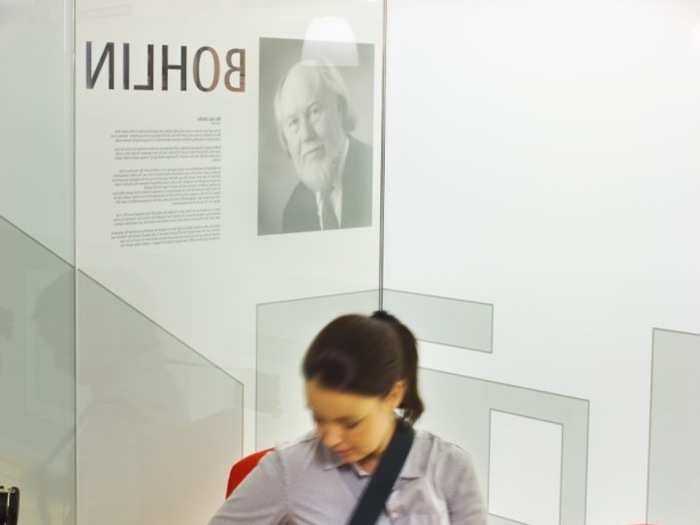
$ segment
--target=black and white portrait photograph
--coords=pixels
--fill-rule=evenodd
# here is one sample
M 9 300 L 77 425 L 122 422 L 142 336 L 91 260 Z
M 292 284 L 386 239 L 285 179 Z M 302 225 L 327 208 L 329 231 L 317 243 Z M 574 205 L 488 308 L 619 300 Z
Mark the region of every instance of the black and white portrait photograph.
M 372 226 L 374 59 L 374 46 L 370 44 L 312 42 L 294 39 L 261 38 L 260 43 L 260 60 L 258 226 L 258 235 L 332 230 Z

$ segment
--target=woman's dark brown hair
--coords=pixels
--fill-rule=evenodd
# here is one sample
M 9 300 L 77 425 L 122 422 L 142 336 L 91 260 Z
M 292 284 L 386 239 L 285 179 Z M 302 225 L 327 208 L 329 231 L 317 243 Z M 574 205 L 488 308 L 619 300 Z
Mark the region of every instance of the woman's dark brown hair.
M 302 366 L 304 378 L 308 380 L 317 380 L 322 387 L 334 390 L 368 396 L 386 397 L 397 381 L 404 380 L 406 384 L 405 396 L 399 408 L 403 410 L 403 419 L 412 424 L 420 417 L 425 408 L 418 392 L 417 377 L 418 358 L 416 340 L 411 331 L 396 318 L 382 309 L 369 316 L 354 314 L 344 315 L 332 321 L 322 329 L 312 342 L 306 353 Z

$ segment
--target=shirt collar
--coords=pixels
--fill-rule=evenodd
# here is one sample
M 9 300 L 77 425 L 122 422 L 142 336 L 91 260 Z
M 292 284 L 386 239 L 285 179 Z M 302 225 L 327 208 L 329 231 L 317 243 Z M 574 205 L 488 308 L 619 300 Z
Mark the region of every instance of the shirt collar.
M 426 441 L 423 435 L 420 431 L 416 431 L 413 443 L 399 475 L 400 479 L 413 479 L 421 477 L 425 474 L 427 467 L 427 460 Z M 319 441 L 318 442 L 318 452 L 322 470 L 336 469 L 343 465 L 342 460 Z M 355 470 L 359 475 L 363 475 L 361 469 L 357 468 Z

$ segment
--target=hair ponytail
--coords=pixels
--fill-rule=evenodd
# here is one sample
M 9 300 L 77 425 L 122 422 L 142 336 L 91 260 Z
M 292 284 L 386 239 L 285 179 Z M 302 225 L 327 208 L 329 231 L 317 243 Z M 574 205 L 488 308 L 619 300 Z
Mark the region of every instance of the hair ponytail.
M 378 310 L 373 313 L 371 317 L 385 322 L 391 325 L 394 330 L 399 337 L 401 344 L 403 367 L 403 379 L 406 383 L 406 389 L 403 401 L 398 407 L 403 410 L 403 418 L 411 424 L 415 423 L 420 417 L 424 411 L 424 404 L 420 396 L 418 386 L 418 356 L 416 339 L 413 333 L 402 323 L 394 316 L 383 310 Z

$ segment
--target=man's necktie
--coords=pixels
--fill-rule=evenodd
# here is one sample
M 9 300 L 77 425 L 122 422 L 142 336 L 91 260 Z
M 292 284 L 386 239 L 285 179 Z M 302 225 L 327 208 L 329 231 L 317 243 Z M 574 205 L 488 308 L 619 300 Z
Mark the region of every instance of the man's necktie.
M 330 193 L 326 193 L 323 197 L 322 202 L 322 212 L 323 228 L 324 230 L 337 229 L 339 228 L 339 224 L 333 208 L 331 200 Z

